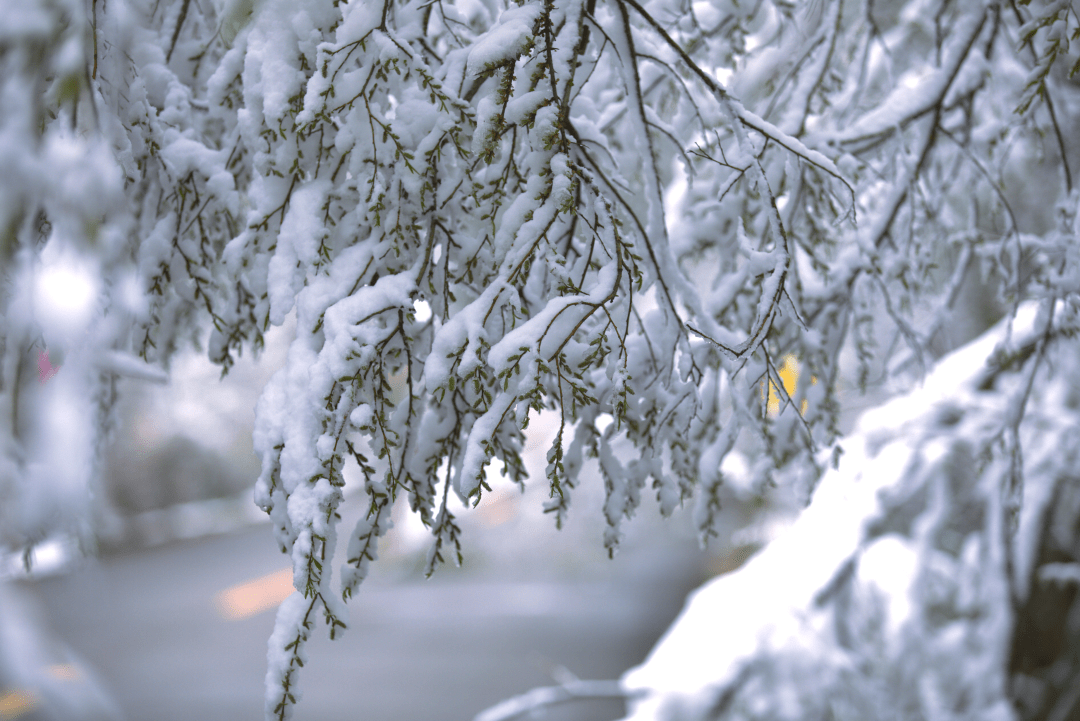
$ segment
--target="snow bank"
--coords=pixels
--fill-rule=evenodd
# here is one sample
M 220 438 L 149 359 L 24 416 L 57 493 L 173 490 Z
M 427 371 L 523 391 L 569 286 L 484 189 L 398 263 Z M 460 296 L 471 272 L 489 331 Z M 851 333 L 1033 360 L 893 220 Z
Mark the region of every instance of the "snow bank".
M 993 455 L 1022 385 L 1018 374 L 996 367 L 1001 349 L 1030 347 L 1045 319 L 1033 304 L 1022 307 L 1011 327 L 1004 322 L 939 363 L 921 386 L 864 416 L 854 432 L 842 441 L 843 459 L 824 475 L 810 505 L 789 529 L 736 572 L 713 579 L 690 596 L 684 610 L 643 663 L 622 676 L 623 688 L 634 701 L 627 721 L 718 718 L 818 718 L 830 712 L 840 717 L 875 717 L 881 708 L 893 708 L 902 718 L 1012 718 L 1006 674 L 1012 626 L 1006 557 L 1011 551 L 1001 544 L 1003 511 L 999 490 L 1010 460 Z M 1044 481 L 1054 476 L 1045 470 L 1027 477 L 1027 499 L 1037 506 Z M 1025 511 L 1015 545 L 1030 549 L 1034 511 Z M 1026 458 L 1031 469 L 1039 460 Z

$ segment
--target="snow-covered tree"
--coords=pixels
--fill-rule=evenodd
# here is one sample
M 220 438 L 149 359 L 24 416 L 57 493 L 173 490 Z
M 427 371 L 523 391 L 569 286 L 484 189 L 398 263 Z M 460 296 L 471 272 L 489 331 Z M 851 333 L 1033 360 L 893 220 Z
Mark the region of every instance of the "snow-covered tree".
M 347 626 L 345 603 L 366 575 L 396 503 L 407 503 L 432 531 L 428 570 L 463 553 L 448 494 L 482 504 L 489 470 L 551 488 L 545 508 L 560 525 L 579 483 L 603 484 L 603 544 L 614 554 L 624 521 L 651 494 L 664 514 L 690 502 L 702 542 L 720 534 L 726 456 L 748 458 L 749 484 L 764 494 L 788 492 L 838 516 L 798 526 L 843 543 L 824 556 L 836 567 L 799 588 L 780 642 L 698 675 L 695 703 L 664 702 L 667 687 L 643 672 L 627 682 L 654 695 L 638 711 L 668 718 L 893 715 L 897 717 L 1069 717 L 1069 683 L 1080 663 L 1066 653 L 1024 655 L 1014 641 L 1045 581 L 1066 584 L 1054 603 L 1069 610 L 1077 574 L 1076 477 L 1079 192 L 1073 188 L 1080 96 L 1073 82 L 1080 17 L 1067 0 L 1000 3 L 983 0 L 708 0 L 175 0 L 37 0 L 4 4 L 0 44 L 0 260 L 3 270 L 0 393 L 0 543 L 26 548 L 60 525 L 89 538 L 87 490 L 108 430 L 117 374 L 159 379 L 174 350 L 194 339 L 226 373 L 237 353 L 260 351 L 267 328 L 297 316 L 287 362 L 262 393 L 254 439 L 263 464 L 254 494 L 293 564 L 296 593 L 282 605 L 270 645 L 266 717 L 289 718 L 308 637 L 320 620 L 333 636 Z M 923 382 L 922 405 L 842 440 L 860 389 L 877 402 Z M 777 547 L 750 564 L 730 593 L 780 595 L 797 559 Z M 527 479 L 520 455 L 528 422 L 542 411 L 558 419 L 545 479 Z M 366 517 L 338 543 L 343 468 L 355 462 L 365 478 Z M 992 326 L 991 344 L 945 375 L 940 357 Z M 878 577 L 897 563 L 912 583 L 884 588 Z M 827 499 L 850 492 L 862 500 L 841 510 Z

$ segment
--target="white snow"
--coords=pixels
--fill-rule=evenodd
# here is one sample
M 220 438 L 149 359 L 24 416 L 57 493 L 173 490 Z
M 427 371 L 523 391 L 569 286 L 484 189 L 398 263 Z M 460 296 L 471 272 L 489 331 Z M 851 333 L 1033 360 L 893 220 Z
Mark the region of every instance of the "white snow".
M 293 192 L 291 203 L 280 230 L 276 251 L 270 262 L 268 272 L 268 287 L 270 298 L 270 319 L 272 324 L 280 325 L 293 306 L 297 295 L 302 287 L 306 268 L 317 259 L 319 243 L 327 234 L 322 217 L 322 207 L 330 188 L 327 180 L 316 180 L 302 185 Z
M 915 611 L 914 590 L 928 567 L 922 554 L 941 552 L 918 547 L 911 538 L 890 534 L 867 539 L 868 523 L 875 518 L 889 489 L 902 489 L 950 461 L 932 426 L 942 409 L 971 407 L 975 420 L 964 419 L 973 442 L 985 443 L 1002 417 L 1000 406 L 982 406 L 975 393 L 985 361 L 1008 336 L 1005 322 L 941 361 L 921 386 L 862 416 L 855 432 L 839 442 L 844 452 L 838 466 L 826 471 L 810 504 L 788 528 L 736 572 L 715 578 L 690 595 L 683 611 L 642 664 L 622 676 L 627 693 L 641 695 L 628 719 L 702 718 L 721 690 L 745 670 L 750 659 L 772 653 L 790 653 L 798 659 L 797 647 L 827 656 L 831 637 L 827 631 L 828 595 L 852 564 L 859 603 L 882 607 L 886 641 L 897 655 L 905 648 L 903 639 L 923 622 Z M 1037 325 L 1037 304 L 1024 304 L 1011 328 L 1013 342 L 1021 342 Z M 1072 565 L 1046 570 L 1046 579 L 1073 581 L 1080 576 Z M 960 554 L 977 569 L 987 564 L 975 544 Z M 980 580 L 982 590 L 967 589 L 967 605 L 993 591 L 991 582 Z M 1001 647 L 997 638 L 985 638 L 986 652 Z M 963 631 L 957 628 L 956 654 L 964 648 Z M 988 625 L 996 635 L 1006 633 L 1008 625 Z M 991 655 L 979 661 L 996 668 Z M 993 688 L 994 678 L 985 677 L 986 688 Z M 931 683 L 926 693 L 939 693 Z M 858 623 L 856 615 L 843 623 Z
M 497 23 L 474 43 L 469 51 L 467 69 L 468 74 L 477 74 L 487 67 L 501 63 L 508 59 L 517 57 L 524 49 L 528 40 L 531 36 L 533 26 L 542 11 L 542 5 L 536 1 L 512 6 L 503 11 Z

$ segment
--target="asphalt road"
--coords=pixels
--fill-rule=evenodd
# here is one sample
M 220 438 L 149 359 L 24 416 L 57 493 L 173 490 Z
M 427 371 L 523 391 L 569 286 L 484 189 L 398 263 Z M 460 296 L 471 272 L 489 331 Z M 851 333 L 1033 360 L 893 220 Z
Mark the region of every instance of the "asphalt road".
M 681 608 L 686 593 L 703 580 L 700 557 L 690 544 L 665 544 L 661 549 L 642 544 L 611 561 L 569 574 L 531 574 L 490 565 L 480 570 L 442 569 L 425 581 L 408 557 L 378 564 L 351 604 L 350 627 L 342 639 L 331 642 L 319 631 L 310 645 L 310 661 L 302 671 L 296 721 L 468 721 L 484 709 L 508 697 L 574 674 L 581 679 L 613 679 L 641 660 Z M 284 557 L 277 553 L 265 525 L 238 532 L 98 558 L 67 574 L 21 585 L 24 593 L 37 598 L 54 634 L 107 690 L 129 721 L 259 721 L 262 717 L 266 646 L 274 622 L 274 596 L 287 583 Z M 621 701 L 572 702 L 554 710 L 547 718 L 569 721 L 601 721 L 621 716 Z

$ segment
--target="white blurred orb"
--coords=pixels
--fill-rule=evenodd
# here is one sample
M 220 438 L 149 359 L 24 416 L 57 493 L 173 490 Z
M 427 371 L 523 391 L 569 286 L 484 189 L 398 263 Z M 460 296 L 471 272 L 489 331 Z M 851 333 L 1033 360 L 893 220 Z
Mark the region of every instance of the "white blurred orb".
M 35 278 L 34 289 L 34 314 L 46 337 L 46 342 L 65 344 L 83 332 L 92 316 L 99 289 L 98 275 L 92 262 L 76 258 L 61 256 L 49 259 L 44 258 Z

